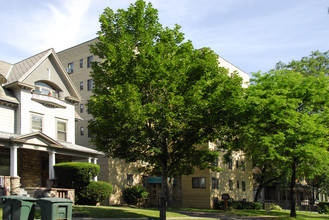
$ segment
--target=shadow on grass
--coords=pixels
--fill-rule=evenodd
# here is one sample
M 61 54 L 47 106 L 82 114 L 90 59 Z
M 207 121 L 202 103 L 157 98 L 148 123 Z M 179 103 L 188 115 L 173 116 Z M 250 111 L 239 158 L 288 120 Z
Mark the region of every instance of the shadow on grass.
M 74 206 L 73 208 L 73 212 L 75 213 L 79 213 L 84 214 L 82 215 L 86 217 L 103 218 L 137 218 L 150 217 L 146 214 L 140 213 L 137 213 L 128 209 L 116 209 L 104 207 L 83 206 Z

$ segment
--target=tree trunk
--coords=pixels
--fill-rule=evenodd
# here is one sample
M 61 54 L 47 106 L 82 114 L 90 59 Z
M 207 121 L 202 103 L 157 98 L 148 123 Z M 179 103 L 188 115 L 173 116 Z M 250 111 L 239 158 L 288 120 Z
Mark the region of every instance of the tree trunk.
M 254 198 L 254 202 L 257 202 L 258 201 L 258 197 L 264 187 L 261 183 L 257 188 L 257 190 Z
M 296 176 L 297 170 L 296 161 L 297 160 L 293 159 L 292 166 L 292 173 L 290 185 L 290 196 L 291 202 L 290 207 L 291 205 L 290 213 L 290 217 L 296 217 L 296 200 L 295 196 L 296 180 Z
M 167 198 L 168 187 L 167 178 L 167 164 L 166 162 L 162 162 L 162 175 L 161 188 L 160 205 L 160 219 L 162 220 L 166 220 L 166 216 Z
M 173 189 L 174 179 L 173 177 L 169 177 L 168 185 L 167 196 L 167 207 L 169 207 L 173 206 L 173 196 L 172 198 L 173 193 Z

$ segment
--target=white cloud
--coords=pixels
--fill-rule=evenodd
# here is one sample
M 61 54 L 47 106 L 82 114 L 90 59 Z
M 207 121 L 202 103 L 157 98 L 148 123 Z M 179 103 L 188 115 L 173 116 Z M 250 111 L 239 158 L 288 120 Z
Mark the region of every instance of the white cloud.
M 24 51 L 28 51 L 32 53 L 40 52 L 49 48 L 54 48 L 58 50 L 64 49 L 75 44 L 77 39 L 81 38 L 85 33 L 81 32 L 83 29 L 83 23 L 85 20 L 85 16 L 90 6 L 91 0 L 82 0 L 78 1 L 72 0 L 60 0 L 56 4 L 51 4 L 49 1 L 38 5 L 36 11 L 27 11 L 25 17 L 26 19 L 14 21 L 15 25 L 7 35 L 7 40 L 10 39 L 10 43 Z

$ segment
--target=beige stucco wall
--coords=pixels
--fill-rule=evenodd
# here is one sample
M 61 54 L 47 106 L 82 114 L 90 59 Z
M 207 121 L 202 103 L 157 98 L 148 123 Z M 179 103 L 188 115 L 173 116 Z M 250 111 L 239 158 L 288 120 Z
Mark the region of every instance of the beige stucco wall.
M 87 57 L 92 56 L 89 50 L 89 45 L 94 43 L 96 39 L 89 41 L 82 44 L 77 45 L 73 47 L 57 53 L 59 59 L 62 63 L 66 69 L 69 63 L 73 63 L 74 68 L 73 69 L 73 73 L 70 73 L 69 76 L 73 82 L 74 86 L 76 87 L 82 98 L 81 103 L 75 106 L 75 110 L 80 116 L 84 120 L 80 121 L 77 121 L 75 125 L 76 144 L 77 144 L 93 148 L 89 141 L 88 132 L 87 125 L 88 127 L 88 122 L 92 117 L 87 112 L 87 101 L 90 97 L 92 95 L 92 91 L 87 91 L 87 81 L 92 78 L 90 76 L 91 68 L 87 68 Z M 80 127 L 84 127 L 84 135 L 80 135 Z M 80 111 L 80 104 L 84 105 L 84 110 L 82 114 Z M 80 68 L 80 59 L 83 59 L 83 66 L 84 67 Z M 83 82 L 83 90 L 80 89 L 80 82 Z M 94 56 L 93 59 L 94 61 L 98 61 L 100 59 Z
M 224 162 L 223 155 L 223 151 L 219 157 L 219 167 L 222 168 L 222 171 L 216 172 L 209 170 L 198 170 L 192 175 L 186 176 L 182 176 L 182 207 L 209 208 L 213 208 L 213 198 L 216 197 L 221 200 L 221 194 L 227 193 L 235 200 L 240 200 L 253 201 L 253 187 L 252 164 L 250 160 L 244 156 L 242 152 L 235 152 L 232 156 L 232 169 L 228 169 L 228 164 Z M 206 188 L 204 189 L 192 188 L 192 177 L 206 177 Z M 212 177 L 219 178 L 219 185 L 218 189 L 212 189 Z M 231 191 L 229 188 L 229 180 L 233 180 L 233 188 Z M 242 181 L 244 181 L 246 185 L 246 191 L 242 191 Z M 242 161 L 245 162 L 245 171 L 242 170 L 241 163 Z M 239 168 L 236 168 L 236 161 L 240 162 L 239 163 Z M 237 188 L 237 181 L 239 181 L 239 188 Z

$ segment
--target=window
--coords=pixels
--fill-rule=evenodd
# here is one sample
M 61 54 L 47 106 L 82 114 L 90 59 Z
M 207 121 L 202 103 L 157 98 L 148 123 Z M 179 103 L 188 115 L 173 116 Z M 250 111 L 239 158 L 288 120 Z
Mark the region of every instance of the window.
M 87 87 L 88 91 L 91 91 L 93 87 L 93 81 L 94 80 L 90 79 L 87 81 L 87 85 L 88 89 Z
M 72 62 L 68 64 L 67 71 L 69 74 L 73 73 L 74 67 L 74 66 L 73 62 Z
M 132 186 L 133 184 L 133 175 L 131 174 L 127 174 L 127 185 Z
M 83 59 L 80 59 L 80 68 L 83 68 Z
M 237 186 L 235 187 L 239 189 L 239 180 L 237 180 L 237 184 L 236 182 Z
M 83 113 L 84 109 L 84 104 L 80 104 L 80 113 Z
M 9 153 L 1 152 L 0 155 L 0 175 L 5 176 L 9 176 L 10 174 L 10 155 Z
M 233 162 L 232 159 L 229 159 L 228 168 L 231 169 L 232 169 Z
M 229 180 L 229 190 L 233 190 L 233 181 L 231 180 Z
M 212 189 L 218 189 L 219 187 L 219 179 L 218 178 L 214 178 L 213 176 L 212 181 Z
M 239 166 L 239 161 L 237 159 L 236 163 L 236 167 L 238 170 Z
M 83 81 L 81 81 L 80 84 L 80 90 L 83 90 Z
M 87 56 L 87 68 L 90 68 L 91 66 L 92 61 L 93 63 L 93 56 L 89 56 L 88 58 Z
M 242 191 L 246 191 L 246 186 L 245 181 L 242 181 Z
M 241 170 L 244 171 L 245 171 L 245 162 L 243 160 L 241 163 Z
M 80 128 L 80 135 L 83 136 L 84 136 L 84 127 L 82 125 Z
M 63 121 L 57 121 L 57 140 L 64 141 L 68 140 L 67 139 L 67 133 L 66 135 L 67 127 L 67 123 Z
M 59 91 L 54 88 L 46 83 L 42 82 L 35 82 L 35 90 L 32 92 L 37 93 L 39 93 L 44 95 L 53 96 L 58 98 L 59 94 Z
M 205 177 L 192 177 L 192 188 L 206 188 L 206 181 Z
M 42 133 L 43 129 L 43 116 L 41 115 L 32 114 L 31 117 L 31 128 L 32 132 L 41 131 Z
M 218 167 L 218 163 L 219 161 L 217 157 L 214 161 L 213 160 L 212 166 L 217 167 Z

